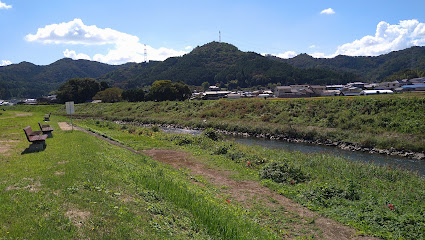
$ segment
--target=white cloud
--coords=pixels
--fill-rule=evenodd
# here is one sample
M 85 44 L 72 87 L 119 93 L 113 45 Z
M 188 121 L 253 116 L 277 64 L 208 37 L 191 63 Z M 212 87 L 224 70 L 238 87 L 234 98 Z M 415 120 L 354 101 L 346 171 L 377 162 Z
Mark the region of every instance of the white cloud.
M 96 61 L 112 64 L 120 64 L 128 62 L 142 62 L 144 59 L 144 50 L 146 46 L 148 60 L 159 60 L 161 61 L 173 56 L 180 56 L 186 54 L 188 51 L 180 51 L 163 47 L 156 49 L 148 45 L 140 44 L 139 37 L 117 31 L 109 28 L 102 29 L 94 25 L 89 26 L 85 25 L 81 19 L 73 19 L 75 20 L 65 23 L 47 25 L 43 28 L 39 28 L 36 34 L 29 34 L 24 38 L 30 42 L 38 42 L 46 44 L 60 44 L 83 45 L 113 45 L 113 48 L 108 48 L 108 52 L 105 54 L 100 53 L 96 54 L 91 58 L 86 54 L 82 53 L 78 53 L 74 50 L 66 50 L 63 52 L 65 57 L 70 57 L 74 59 L 92 59 Z
M 36 34 L 30 34 L 26 35 L 25 39 L 30 42 L 39 42 L 47 44 L 71 44 L 96 45 L 113 44 L 119 42 L 138 42 L 140 38 L 108 28 L 103 29 L 99 28 L 95 25 L 88 26 L 83 23 L 81 19 L 73 19 L 75 20 L 65 23 L 47 25 L 43 28 L 39 28 Z
M 12 8 L 12 5 L 7 5 L 7 4 L 0 1 L 0 9 L 8 9 Z
M 388 53 L 392 51 L 401 50 L 413 46 L 425 46 L 425 24 L 414 19 L 410 20 L 400 21 L 398 25 L 392 25 L 382 20 L 377 26 L 375 36 L 368 35 L 362 38 L 349 43 L 344 44 L 338 47 L 335 55 L 362 56 L 375 56 Z
M 13 63 L 11 61 L 7 60 L 1 60 L 0 65 L 1 66 L 5 66 L 10 65 Z
M 73 60 L 80 59 L 91 60 L 90 56 L 87 55 L 82 53 L 78 54 L 75 51 L 66 49 L 63 53 L 65 57 L 75 59 Z
M 185 47 L 185 50 L 192 50 L 194 48 L 192 46 L 189 46 Z
M 316 45 L 310 45 L 309 48 L 311 49 L 316 48 Z
M 320 14 L 324 14 L 328 15 L 335 14 L 335 11 L 331 8 L 327 8 L 329 9 L 325 9 L 320 12 Z
M 297 55 L 295 51 L 288 51 L 284 53 L 274 54 L 273 55 L 277 57 L 287 59 L 295 57 Z
M 315 58 L 332 58 L 336 56 L 335 54 L 327 55 L 324 53 L 319 52 L 315 52 L 313 53 L 307 54 Z

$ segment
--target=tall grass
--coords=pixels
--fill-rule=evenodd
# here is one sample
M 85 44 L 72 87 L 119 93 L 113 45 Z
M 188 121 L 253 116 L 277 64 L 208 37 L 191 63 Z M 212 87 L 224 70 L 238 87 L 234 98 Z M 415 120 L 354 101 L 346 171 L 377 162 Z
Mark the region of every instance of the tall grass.
M 173 135 L 157 133 L 151 138 L 174 144 L 179 147 L 200 154 L 208 160 L 208 164 L 217 164 L 230 170 L 236 171 L 244 178 L 260 180 L 263 184 L 311 209 L 358 229 L 359 234 L 367 234 L 386 239 L 421 239 L 425 237 L 425 180 L 415 173 L 397 168 L 397 166 L 381 166 L 358 162 L 353 162 L 342 158 L 319 153 L 313 154 L 306 154 L 267 149 L 223 141 L 214 141 L 204 136 Z M 128 134 L 126 129 L 120 130 L 119 126 L 107 133 L 119 139 Z M 274 171 L 276 175 L 285 176 L 284 180 L 274 181 L 270 174 L 259 174 L 265 171 Z M 285 168 L 272 168 L 274 163 L 287 165 Z M 123 143 L 138 146 L 128 139 Z M 132 140 L 141 136 L 132 134 Z M 92 122 L 92 127 L 97 127 Z

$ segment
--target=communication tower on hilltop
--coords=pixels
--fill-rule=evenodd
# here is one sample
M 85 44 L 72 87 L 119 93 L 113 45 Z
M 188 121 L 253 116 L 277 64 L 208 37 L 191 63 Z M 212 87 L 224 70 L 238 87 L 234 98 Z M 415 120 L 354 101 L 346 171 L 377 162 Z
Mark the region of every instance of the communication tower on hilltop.
M 146 44 L 144 44 L 144 62 L 147 63 L 148 62 L 147 59 L 147 53 Z
M 221 42 L 221 31 L 219 31 L 219 42 Z

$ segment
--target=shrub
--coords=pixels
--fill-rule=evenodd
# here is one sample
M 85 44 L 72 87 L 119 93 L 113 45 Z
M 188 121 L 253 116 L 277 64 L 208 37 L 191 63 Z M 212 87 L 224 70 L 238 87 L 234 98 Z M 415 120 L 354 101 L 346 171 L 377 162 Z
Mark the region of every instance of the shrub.
M 299 168 L 292 166 L 285 162 L 270 162 L 265 165 L 260 171 L 260 178 L 263 179 L 270 179 L 277 183 L 289 182 L 293 183 L 298 182 L 304 182 L 309 179 L 307 174 L 306 174 Z
M 217 132 L 212 128 L 208 128 L 201 134 L 203 135 L 210 139 L 214 141 L 217 141 L 219 138 L 219 136 Z
M 159 132 L 160 129 L 159 128 L 157 125 L 155 125 L 151 127 L 151 130 L 154 132 Z

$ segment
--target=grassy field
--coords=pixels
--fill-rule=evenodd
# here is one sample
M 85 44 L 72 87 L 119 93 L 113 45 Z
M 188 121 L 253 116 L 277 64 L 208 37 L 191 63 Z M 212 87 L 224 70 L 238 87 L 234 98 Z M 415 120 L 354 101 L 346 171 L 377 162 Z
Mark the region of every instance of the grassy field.
M 228 204 L 207 189 L 203 189 L 192 183 L 185 173 L 174 169 L 152 160 L 147 156 L 133 153 L 129 151 L 112 145 L 80 131 L 61 131 L 56 123 L 64 119 L 52 115 L 50 124 L 54 127 L 53 138 L 48 138 L 46 142 L 47 146 L 44 151 L 34 152 L 25 151 L 29 145 L 21 129 L 30 124 L 35 130 L 38 121 L 42 119 L 44 112 L 35 112 L 27 113 L 7 111 L 0 116 L 0 140 L 2 144 L 0 159 L 0 239 L 226 239 L 275 239 L 276 235 L 245 216 L 243 209 Z
M 234 177 L 240 179 L 251 179 L 259 181 L 264 185 L 302 204 L 312 210 L 317 211 L 338 221 L 358 229 L 360 234 L 364 233 L 386 239 L 423 239 L 425 235 L 425 180 L 417 175 L 405 170 L 401 170 L 391 166 L 385 167 L 349 161 L 345 159 L 324 154 L 302 154 L 242 145 L 224 141 L 215 141 L 201 136 L 175 135 L 156 133 L 151 137 L 152 130 L 141 129 L 131 126 L 120 126 L 105 121 L 84 121 L 85 126 L 124 143 L 136 149 L 145 147 L 140 142 L 142 138 L 150 137 L 155 141 L 162 141 L 171 142 L 182 148 L 206 159 L 211 165 L 231 170 L 238 173 Z
M 272 208 L 266 204 L 257 204 L 255 198 L 249 207 L 239 204 L 226 194 L 226 187 L 211 186 L 200 176 L 195 176 L 186 170 L 176 170 L 144 155 L 136 154 L 112 145 L 79 131 L 70 132 L 58 130 L 57 121 L 69 120 L 57 115 L 64 112 L 63 106 L 18 106 L 19 112 L 6 111 L 0 116 L 1 148 L 0 184 L 3 189 L 0 200 L 1 221 L 0 239 L 31 238 L 50 238 L 173 239 L 231 239 L 322 238 L 321 232 L 315 228 L 315 217 L 308 220 L 287 213 L 286 209 Z M 425 180 L 415 174 L 392 167 L 383 167 L 353 162 L 323 154 L 302 154 L 242 145 L 224 141 L 216 141 L 204 136 L 199 137 L 164 134 L 153 129 L 114 124 L 97 118 L 159 123 L 163 122 L 190 126 L 215 127 L 240 131 L 270 131 L 326 137 L 333 135 L 341 139 L 354 139 L 352 135 L 374 138 L 392 136 L 386 143 L 393 147 L 398 142 L 413 149 L 421 150 L 423 135 L 420 116 L 423 106 L 423 96 L 400 95 L 396 102 L 402 102 L 401 109 L 393 116 L 395 102 L 387 96 L 361 98 L 315 99 L 298 99 L 273 101 L 255 100 L 227 101 L 96 104 L 76 105 L 76 111 L 82 116 L 94 116 L 95 120 L 77 120 L 79 125 L 138 150 L 155 148 L 183 150 L 192 154 L 212 168 L 232 172 L 231 177 L 237 181 L 255 181 L 323 215 L 355 228 L 359 235 L 365 234 L 387 239 L 423 239 L 425 235 Z M 282 107 L 282 112 L 290 110 L 289 105 L 299 104 L 297 108 L 307 111 L 307 102 L 316 107 L 316 103 L 345 108 L 351 104 L 353 108 L 363 101 L 365 106 L 379 106 L 370 117 L 387 116 L 390 123 L 402 115 L 409 120 L 398 124 L 416 126 L 415 132 L 405 132 L 386 126 L 373 131 L 354 127 L 350 129 L 319 127 L 315 128 L 312 120 L 299 121 L 295 126 L 259 118 L 258 109 Z M 54 112 L 51 123 L 55 130 L 44 151 L 25 154 L 28 145 L 21 129 L 29 124 L 34 128 L 46 112 Z M 230 111 L 226 116 L 206 117 L 203 112 L 222 107 L 220 111 Z M 236 105 L 253 113 L 242 118 Z
M 160 102 L 121 103 L 105 104 L 81 104 L 76 106 L 76 116 L 84 117 L 88 116 L 112 120 L 135 121 L 144 123 L 167 124 L 175 124 L 183 126 L 206 128 L 210 127 L 230 131 L 245 132 L 253 134 L 267 133 L 315 141 L 346 141 L 358 144 L 363 147 L 370 148 L 376 147 L 384 149 L 393 149 L 420 152 L 425 151 L 425 98 L 423 93 L 406 94 L 371 96 L 345 97 L 338 97 L 266 100 L 252 99 L 210 101 Z M 65 111 L 63 106 L 45 106 L 47 112 L 48 107 L 57 114 L 63 114 Z M 26 106 L 20 106 L 16 109 L 25 110 Z

